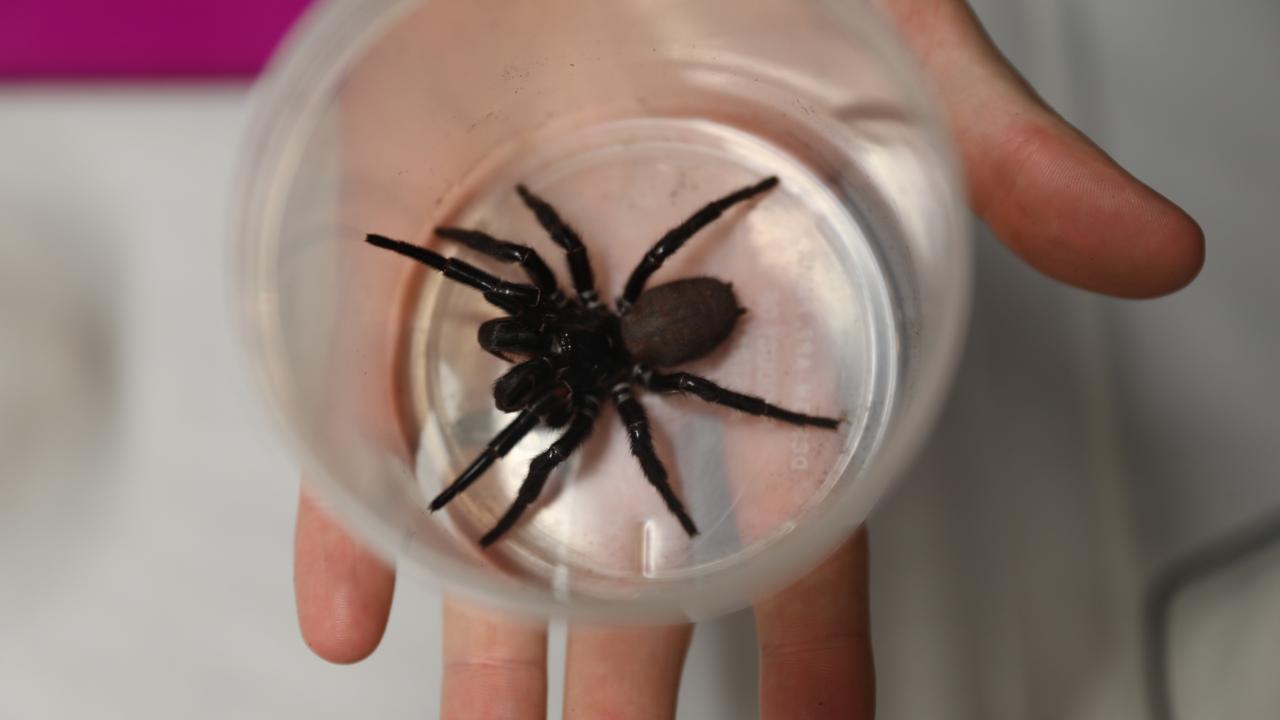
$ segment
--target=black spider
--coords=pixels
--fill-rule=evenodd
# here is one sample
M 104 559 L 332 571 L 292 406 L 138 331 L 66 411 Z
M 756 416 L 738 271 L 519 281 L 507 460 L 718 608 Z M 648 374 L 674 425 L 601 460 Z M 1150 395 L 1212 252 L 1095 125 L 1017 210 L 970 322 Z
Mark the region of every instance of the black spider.
M 644 290 L 647 279 L 682 245 L 729 208 L 777 186 L 779 180 L 773 176 L 709 203 L 660 239 L 634 269 L 613 311 L 599 301 L 586 248 L 580 238 L 551 205 L 521 185 L 516 190 L 554 242 L 565 250 L 577 299 L 568 298 L 559 288 L 551 270 L 532 248 L 497 239 L 481 231 L 439 227 L 435 233 L 503 262 L 522 265 L 530 284 L 507 282 L 461 260 L 446 257 L 425 248 L 370 233 L 366 242 L 412 258 L 443 273 L 445 277 L 482 291 L 488 301 L 507 315 L 481 323 L 477 337 L 483 349 L 515 365 L 495 382 L 493 394 L 497 409 L 520 414 L 490 441 L 484 451 L 430 503 L 431 511 L 438 510 L 473 483 L 497 459 L 504 456 L 540 422 L 556 428 L 569 426 L 547 450 L 535 457 L 511 507 L 479 543 L 487 547 L 511 528 L 541 492 L 552 470 L 570 456 L 589 435 L 606 394 L 613 399 L 643 473 L 690 536 L 697 535 L 696 527 L 668 482 L 667 472 L 654 449 L 646 413 L 631 393 L 634 385 L 656 392 L 683 392 L 754 415 L 771 417 L 791 424 L 836 429 L 840 420 L 801 414 L 719 386 L 705 378 L 683 372 L 665 373 L 656 371 L 705 356 L 727 338 L 741 313 L 730 285 L 708 276 L 678 280 Z

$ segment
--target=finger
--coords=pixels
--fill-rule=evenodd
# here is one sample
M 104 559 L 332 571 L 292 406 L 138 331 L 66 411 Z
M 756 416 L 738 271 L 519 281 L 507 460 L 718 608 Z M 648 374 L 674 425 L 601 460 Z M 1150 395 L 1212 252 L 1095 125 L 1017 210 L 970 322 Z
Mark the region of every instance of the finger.
M 692 634 L 692 625 L 680 625 L 660 628 L 620 628 L 574 627 L 569 634 L 566 663 L 565 720 L 608 718 L 618 720 L 674 718 L 681 672 Z
M 761 716 L 763 720 L 789 720 L 793 718 L 871 720 L 875 707 L 875 682 L 869 630 L 867 541 L 865 531 L 861 531 L 818 569 L 755 609 L 761 652 Z
M 444 609 L 444 671 L 442 681 L 441 716 L 442 720 L 532 720 L 544 718 L 546 711 L 546 623 L 519 620 L 447 600 Z
M 951 131 L 958 142 L 974 209 L 1006 244 L 1027 261 L 1050 276 L 1079 287 L 1125 297 L 1151 297 L 1171 292 L 1191 282 L 1204 262 L 1203 231 L 1187 213 L 1125 171 L 1097 147 L 1046 106 L 995 48 L 966 3 L 959 0 L 881 0 L 935 81 L 947 112 Z
M 385 629 L 391 605 L 395 579 L 394 570 L 357 543 L 320 508 L 304 489 L 300 498 L 295 535 L 295 593 L 300 627 L 305 641 L 316 654 L 330 662 L 351 663 L 364 659 L 377 647 Z

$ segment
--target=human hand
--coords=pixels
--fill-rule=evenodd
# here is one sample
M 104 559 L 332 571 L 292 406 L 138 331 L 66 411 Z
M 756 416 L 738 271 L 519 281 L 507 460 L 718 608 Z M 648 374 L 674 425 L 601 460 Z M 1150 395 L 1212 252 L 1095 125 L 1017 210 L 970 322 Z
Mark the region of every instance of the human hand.
M 1013 251 L 1047 275 L 1078 287 L 1124 297 L 1152 297 L 1177 290 L 1194 278 L 1204 260 L 1202 231 L 1186 213 L 1125 172 L 1093 144 L 1044 105 L 990 43 L 967 5 L 959 0 L 878 0 L 914 49 L 941 96 L 964 166 L 972 207 Z M 756 609 L 761 649 L 761 705 L 763 718 L 870 718 L 874 711 L 874 687 L 867 608 L 867 546 L 860 533 L 817 570 Z M 390 608 L 394 574 L 341 530 L 304 495 L 300 504 L 296 540 L 296 587 L 300 623 L 307 642 L 320 656 L 335 662 L 356 662 L 372 652 L 382 636 Z M 543 718 L 546 702 L 546 629 L 446 603 L 442 717 Z M 573 628 L 570 633 L 565 692 L 566 717 L 668 717 L 673 714 L 681 667 L 692 631 L 685 626 L 655 629 Z

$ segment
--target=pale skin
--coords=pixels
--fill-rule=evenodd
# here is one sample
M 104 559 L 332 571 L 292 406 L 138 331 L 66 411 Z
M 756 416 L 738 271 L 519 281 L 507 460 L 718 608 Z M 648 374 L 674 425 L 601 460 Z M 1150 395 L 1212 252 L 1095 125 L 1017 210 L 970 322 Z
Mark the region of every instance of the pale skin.
M 1125 171 L 1042 102 L 990 42 L 968 6 L 959 0 L 878 0 L 903 33 L 939 92 L 963 163 L 971 207 L 1017 255 L 1046 275 L 1080 288 L 1125 298 L 1150 298 L 1174 292 L 1193 280 L 1204 262 L 1204 238 L 1191 216 Z M 868 548 L 865 533 L 856 534 L 814 572 L 755 608 L 761 656 L 761 712 L 764 720 L 799 718 L 868 719 L 874 716 L 874 679 L 868 611 Z M 375 651 L 387 624 L 395 579 L 394 570 L 347 535 L 304 493 L 299 506 L 295 553 L 295 584 L 299 620 L 305 641 L 319 656 L 335 663 L 355 663 Z M 445 602 L 442 718 L 542 719 L 546 712 L 546 629 L 539 626 Z M 661 628 L 570 628 L 565 676 L 565 718 L 672 718 L 691 626 Z

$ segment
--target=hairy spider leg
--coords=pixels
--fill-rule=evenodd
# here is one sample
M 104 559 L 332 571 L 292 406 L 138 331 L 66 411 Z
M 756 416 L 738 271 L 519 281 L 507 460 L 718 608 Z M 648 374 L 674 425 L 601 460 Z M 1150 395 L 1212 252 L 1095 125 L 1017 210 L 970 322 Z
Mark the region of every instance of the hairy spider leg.
M 638 376 L 646 387 L 657 392 L 667 393 L 680 392 L 694 395 L 710 403 L 726 406 L 752 415 L 768 417 L 799 426 L 811 426 L 835 430 L 842 420 L 838 419 L 808 415 L 788 410 L 767 402 L 760 398 L 726 389 L 705 378 L 685 372 L 666 374 L 646 370 Z
M 533 285 L 537 288 L 558 307 L 564 303 L 564 297 L 550 268 L 535 250 L 525 245 L 498 239 L 482 231 L 450 227 L 439 227 L 434 231 L 437 236 L 458 242 L 471 249 L 505 263 L 520 265 L 525 271 Z
M 504 456 L 539 423 L 538 413 L 531 409 L 526 409 L 492 439 L 486 447 L 458 477 L 431 501 L 429 508 L 432 513 L 442 508 L 456 496 L 465 490 L 477 479 L 498 459 Z
M 634 304 L 641 294 L 649 277 L 661 267 L 667 258 L 676 252 L 699 231 L 716 220 L 731 207 L 769 190 L 779 184 L 777 176 L 771 176 L 753 185 L 745 187 L 709 203 L 697 211 L 684 222 L 666 233 L 646 254 L 632 272 L 617 303 L 620 313 Z
M 504 281 L 464 261 L 453 258 L 447 258 L 429 249 L 370 233 L 365 240 L 375 247 L 387 249 L 420 262 L 443 273 L 445 277 L 484 292 L 486 298 L 503 309 L 538 305 L 542 296 L 538 288 L 531 285 Z
M 698 535 L 696 526 L 670 484 L 667 471 L 656 453 L 652 440 L 649 420 L 642 406 L 631 393 L 630 387 L 626 382 L 617 384 L 612 390 L 612 398 L 628 436 L 631 451 L 638 461 L 646 478 L 659 493 L 667 507 L 690 537 Z
M 594 276 L 586 247 L 575 230 L 561 218 L 551 204 L 534 194 L 522 184 L 517 186 L 517 192 L 527 207 L 533 212 L 539 223 L 549 235 L 553 241 L 565 251 L 576 293 L 587 307 L 594 308 L 600 304 L 594 281 Z
M 599 410 L 599 398 L 591 395 L 586 397 L 564 433 L 545 451 L 534 457 L 530 463 L 528 473 L 521 485 L 511 506 L 492 529 L 480 539 L 481 547 L 488 547 L 513 527 L 523 513 L 540 495 L 551 472 L 572 454 L 590 434 Z

